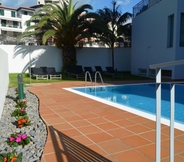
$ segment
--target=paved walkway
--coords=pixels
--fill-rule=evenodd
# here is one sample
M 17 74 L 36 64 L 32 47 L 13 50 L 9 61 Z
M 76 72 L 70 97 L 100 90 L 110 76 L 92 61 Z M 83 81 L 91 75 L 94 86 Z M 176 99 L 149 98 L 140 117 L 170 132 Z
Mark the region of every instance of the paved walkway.
M 65 82 L 46 84 L 33 85 L 29 90 L 38 96 L 40 103 L 40 114 L 47 125 L 48 131 L 48 136 L 41 161 L 42 162 L 104 162 L 151 162 L 155 161 L 155 122 L 149 120 L 132 114 L 127 112 L 81 96 L 62 89 L 68 87 L 75 87 L 84 86 L 84 82 L 76 81 L 74 82 Z M 184 132 L 175 129 L 175 162 L 180 162 L 184 161 Z M 162 125 L 162 130 L 161 154 L 162 162 L 169 162 L 169 127 Z

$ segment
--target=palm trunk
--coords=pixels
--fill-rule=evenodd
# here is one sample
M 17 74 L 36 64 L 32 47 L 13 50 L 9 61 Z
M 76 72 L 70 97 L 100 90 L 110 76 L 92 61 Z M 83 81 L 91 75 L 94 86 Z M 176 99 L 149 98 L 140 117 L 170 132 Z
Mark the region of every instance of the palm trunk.
M 75 66 L 76 64 L 76 50 L 74 46 L 66 46 L 62 48 L 62 53 L 63 67 L 65 68 L 67 66 Z

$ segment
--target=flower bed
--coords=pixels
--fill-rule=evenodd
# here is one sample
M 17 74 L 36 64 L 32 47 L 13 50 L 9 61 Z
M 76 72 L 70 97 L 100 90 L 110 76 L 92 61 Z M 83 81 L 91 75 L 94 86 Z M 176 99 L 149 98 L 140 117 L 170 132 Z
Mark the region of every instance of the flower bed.
M 15 162 L 40 162 L 40 159 L 43 151 L 47 136 L 47 131 L 46 127 L 44 123 L 41 119 L 39 115 L 38 108 L 38 104 L 39 106 L 38 100 L 36 96 L 30 93 L 25 88 L 26 94 L 26 98 L 25 102 L 16 102 L 16 95 L 15 90 L 13 94 L 13 92 L 12 88 L 8 90 L 8 91 L 2 115 L 0 121 L 0 155 L 11 154 L 14 150 L 17 158 L 19 154 L 22 154 L 21 158 L 23 159 L 18 161 L 15 160 Z M 18 109 L 22 112 L 26 112 L 27 115 L 25 115 L 19 114 L 12 117 L 11 117 L 13 112 Z M 22 103 L 20 104 L 27 103 L 23 105 L 26 107 L 25 108 L 20 106 L 18 108 L 17 103 Z M 0 156 L 1 160 L 3 156 Z

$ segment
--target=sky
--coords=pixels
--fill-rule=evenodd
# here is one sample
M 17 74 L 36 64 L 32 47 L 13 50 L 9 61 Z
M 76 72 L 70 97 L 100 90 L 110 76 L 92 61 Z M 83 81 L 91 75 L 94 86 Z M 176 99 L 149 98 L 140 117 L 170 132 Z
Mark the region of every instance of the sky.
M 111 8 L 111 4 L 112 0 L 73 0 L 74 2 L 78 2 L 78 5 L 85 4 L 89 4 L 93 7 L 93 11 L 96 11 L 98 9 L 103 9 L 105 7 Z M 5 6 L 16 8 L 23 6 L 29 6 L 27 7 L 33 6 L 37 4 L 37 0 L 1 0 L 0 2 L 2 2 L 2 5 Z M 120 6 L 121 12 L 123 13 L 128 12 L 132 13 L 132 9 L 137 3 L 141 1 L 142 0 L 116 0 L 116 1 Z

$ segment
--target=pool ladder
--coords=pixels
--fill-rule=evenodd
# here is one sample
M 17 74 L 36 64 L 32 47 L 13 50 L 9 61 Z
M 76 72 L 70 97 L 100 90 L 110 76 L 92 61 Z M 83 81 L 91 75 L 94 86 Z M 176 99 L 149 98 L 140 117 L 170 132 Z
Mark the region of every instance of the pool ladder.
M 88 75 L 93 88 L 95 88 L 96 87 L 97 75 L 99 75 L 101 82 L 103 86 L 103 89 L 105 89 L 105 86 L 100 72 L 98 71 L 96 71 L 95 76 L 95 82 L 93 83 L 91 75 L 89 71 L 86 71 L 85 76 L 85 87 L 86 85 Z

